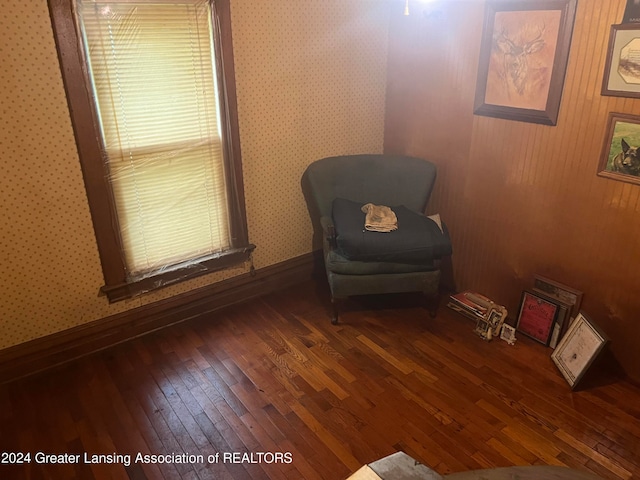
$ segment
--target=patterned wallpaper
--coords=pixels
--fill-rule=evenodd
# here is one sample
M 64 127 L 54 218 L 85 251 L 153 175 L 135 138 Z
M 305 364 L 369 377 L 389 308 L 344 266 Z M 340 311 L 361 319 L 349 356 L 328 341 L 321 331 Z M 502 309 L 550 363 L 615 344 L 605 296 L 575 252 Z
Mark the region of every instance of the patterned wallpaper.
M 311 228 L 299 185 L 300 175 L 312 160 L 328 155 L 382 151 L 388 20 L 387 0 L 279 0 L 275 1 L 233 0 L 231 4 L 245 188 L 250 240 L 258 246 L 253 257 L 258 269 L 311 251 Z M 0 16 L 0 108 L 0 156 L 3 165 L 0 183 L 0 348 L 4 348 L 121 312 L 246 272 L 244 265 L 112 305 L 97 294 L 103 279 L 54 44 L 46 0 L 3 0 Z

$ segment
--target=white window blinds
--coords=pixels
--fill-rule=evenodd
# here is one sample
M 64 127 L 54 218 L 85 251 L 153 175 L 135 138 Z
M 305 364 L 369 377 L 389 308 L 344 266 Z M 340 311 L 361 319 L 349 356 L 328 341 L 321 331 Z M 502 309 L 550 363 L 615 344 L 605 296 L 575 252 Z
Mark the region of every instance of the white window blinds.
M 77 2 L 78 23 L 81 27 L 102 134 L 103 146 L 113 192 L 127 269 L 131 277 L 147 275 L 193 259 L 207 257 L 223 251 L 231 246 L 221 129 L 214 56 L 212 17 L 208 1 L 99 1 L 83 0 Z

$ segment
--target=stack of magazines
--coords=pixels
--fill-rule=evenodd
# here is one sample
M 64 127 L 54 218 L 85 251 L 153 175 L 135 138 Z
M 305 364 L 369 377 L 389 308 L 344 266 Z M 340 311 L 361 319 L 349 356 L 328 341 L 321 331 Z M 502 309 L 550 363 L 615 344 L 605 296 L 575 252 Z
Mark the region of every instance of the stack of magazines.
M 447 306 L 452 309 L 473 320 L 477 320 L 485 317 L 492 303 L 490 299 L 478 293 L 469 291 L 465 291 L 450 296 L 449 302 Z

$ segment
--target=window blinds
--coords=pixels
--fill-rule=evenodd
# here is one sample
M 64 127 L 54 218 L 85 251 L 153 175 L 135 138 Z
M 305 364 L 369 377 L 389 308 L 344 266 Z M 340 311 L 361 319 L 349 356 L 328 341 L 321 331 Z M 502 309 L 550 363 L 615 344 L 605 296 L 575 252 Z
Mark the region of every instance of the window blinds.
M 127 268 L 130 276 L 144 276 L 196 258 L 206 257 L 223 251 L 231 246 L 222 139 L 214 57 L 212 15 L 207 1 L 114 1 L 98 2 L 84 0 L 77 3 L 78 23 L 81 27 L 101 129 L 105 158 L 112 187 Z

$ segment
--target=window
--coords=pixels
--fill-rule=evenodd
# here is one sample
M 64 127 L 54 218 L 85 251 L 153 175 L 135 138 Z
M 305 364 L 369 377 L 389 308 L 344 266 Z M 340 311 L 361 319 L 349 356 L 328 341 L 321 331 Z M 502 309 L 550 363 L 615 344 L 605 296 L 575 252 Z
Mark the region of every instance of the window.
M 248 243 L 242 186 L 240 154 L 236 112 L 228 0 L 49 0 L 59 54 L 105 280 L 103 290 L 113 302 L 142 292 L 248 260 L 254 246 Z

